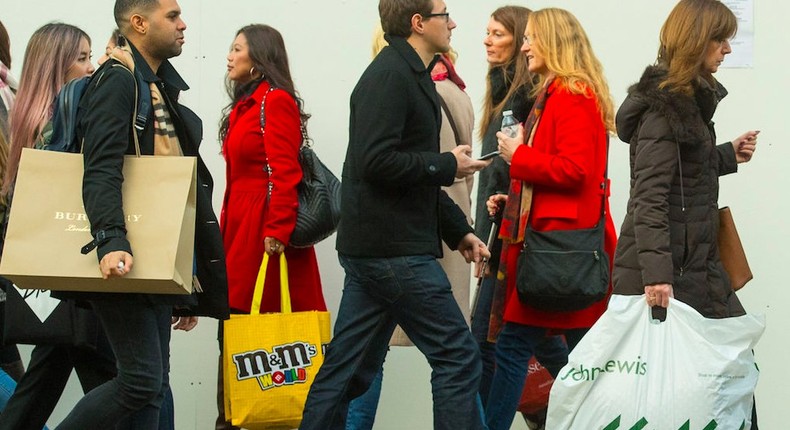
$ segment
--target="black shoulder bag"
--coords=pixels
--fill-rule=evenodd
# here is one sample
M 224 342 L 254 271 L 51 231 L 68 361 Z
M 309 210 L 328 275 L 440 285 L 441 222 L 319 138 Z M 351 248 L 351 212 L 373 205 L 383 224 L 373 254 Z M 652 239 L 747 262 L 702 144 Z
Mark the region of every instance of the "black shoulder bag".
M 595 227 L 589 229 L 534 231 L 528 223 L 525 234 L 524 247 L 518 260 L 516 285 L 519 299 L 524 303 L 539 310 L 564 312 L 581 310 L 606 297 L 608 290 L 610 275 L 609 257 L 604 248 L 605 234 L 605 214 L 608 171 L 608 166 L 602 183 L 601 214 L 600 219 Z M 607 167 L 608 165 L 608 136 L 607 138 Z
M 308 136 L 304 121 L 301 121 L 301 131 L 303 142 L 299 152 L 299 159 L 302 170 L 303 176 L 298 188 L 298 205 L 296 225 L 289 240 L 289 246 L 300 248 L 312 246 L 329 236 L 336 231 L 340 218 L 340 181 L 319 159 L 311 147 L 311 140 Z M 265 111 L 264 107 L 267 95 L 276 88 L 270 87 L 264 96 L 261 104 L 260 115 L 261 131 L 265 135 Z M 272 188 L 270 184 L 269 191 L 270 198 Z M 271 173 L 269 165 L 267 169 Z

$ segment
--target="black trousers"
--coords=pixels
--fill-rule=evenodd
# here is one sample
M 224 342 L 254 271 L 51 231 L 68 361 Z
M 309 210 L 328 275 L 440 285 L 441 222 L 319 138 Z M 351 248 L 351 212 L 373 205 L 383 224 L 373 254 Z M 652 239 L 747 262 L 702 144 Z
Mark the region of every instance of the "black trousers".
M 64 390 L 72 371 L 76 371 L 82 388 L 85 393 L 113 378 L 116 373 L 115 360 L 108 343 L 102 336 L 96 350 L 67 346 L 37 345 L 33 350 L 27 371 L 19 382 L 0 419 L 0 430 L 41 430 L 56 406 Z

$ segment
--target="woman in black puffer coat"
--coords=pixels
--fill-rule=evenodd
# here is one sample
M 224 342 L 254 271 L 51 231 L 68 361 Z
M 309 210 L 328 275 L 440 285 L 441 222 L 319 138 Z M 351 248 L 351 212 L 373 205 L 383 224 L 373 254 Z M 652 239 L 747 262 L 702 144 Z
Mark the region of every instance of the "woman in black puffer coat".
M 731 52 L 729 40 L 735 33 L 737 24 L 734 14 L 718 0 L 682 0 L 670 14 L 661 31 L 661 43 L 657 65 L 648 67 L 639 82 L 629 89 L 629 95 L 618 111 L 616 120 L 619 137 L 630 144 L 631 176 L 630 197 L 615 256 L 613 276 L 615 294 L 637 295 L 646 294 L 648 305 L 666 308 L 670 296 L 688 304 L 709 319 L 741 315 L 745 313 L 722 266 L 717 245 L 719 176 L 737 171 L 737 164 L 750 161 L 756 146 L 758 131 L 750 131 L 732 141 L 717 146 L 712 117 L 718 103 L 726 94 L 726 89 L 712 77 L 725 56 Z

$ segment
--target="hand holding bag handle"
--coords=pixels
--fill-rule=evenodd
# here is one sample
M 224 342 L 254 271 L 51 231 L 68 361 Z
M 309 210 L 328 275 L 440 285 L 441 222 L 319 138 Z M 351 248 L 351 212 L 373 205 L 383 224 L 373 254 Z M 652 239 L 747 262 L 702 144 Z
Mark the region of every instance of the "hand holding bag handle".
M 264 252 L 263 258 L 256 280 L 251 307 L 250 315 L 259 315 L 262 300 L 267 268 L 269 263 L 269 254 Z M 289 287 L 287 263 L 286 258 L 284 253 L 280 253 L 280 281 L 281 313 L 292 313 Z

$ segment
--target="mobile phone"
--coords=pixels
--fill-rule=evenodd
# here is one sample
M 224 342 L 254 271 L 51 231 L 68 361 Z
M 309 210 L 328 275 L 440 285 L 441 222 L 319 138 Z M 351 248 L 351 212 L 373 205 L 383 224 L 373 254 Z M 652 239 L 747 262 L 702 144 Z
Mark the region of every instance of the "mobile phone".
M 478 160 L 483 161 L 488 160 L 495 157 L 500 155 L 500 151 L 497 150 L 481 156 L 478 159 Z

